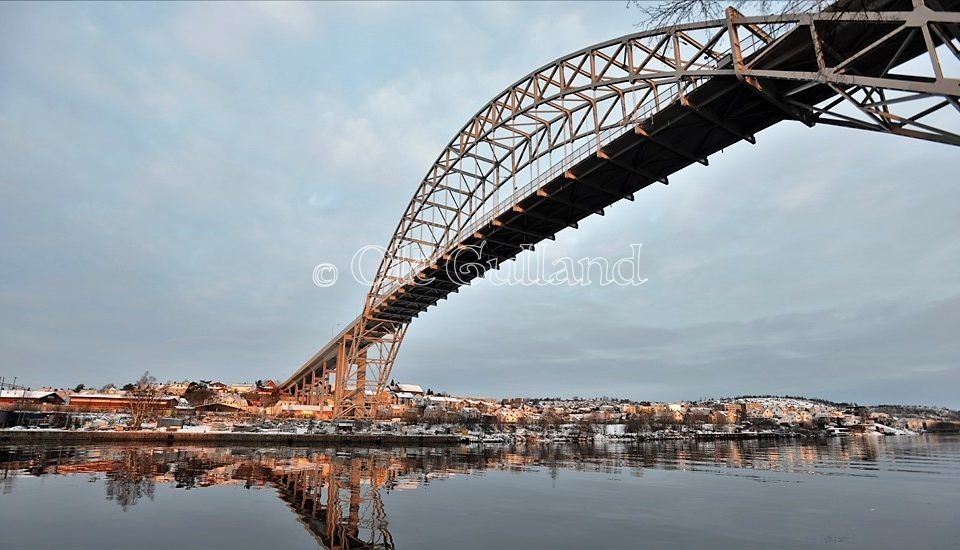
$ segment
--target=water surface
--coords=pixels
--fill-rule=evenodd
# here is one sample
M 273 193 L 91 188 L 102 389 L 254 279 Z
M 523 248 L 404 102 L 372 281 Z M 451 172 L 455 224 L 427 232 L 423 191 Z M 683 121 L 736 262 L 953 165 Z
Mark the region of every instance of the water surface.
M 48 547 L 169 549 L 174 548 L 783 548 L 956 548 L 960 537 L 960 436 L 854 437 L 815 441 L 669 442 L 583 446 L 306 449 L 302 448 L 152 447 L 105 446 L 0 448 L 0 547 L 7 549 Z

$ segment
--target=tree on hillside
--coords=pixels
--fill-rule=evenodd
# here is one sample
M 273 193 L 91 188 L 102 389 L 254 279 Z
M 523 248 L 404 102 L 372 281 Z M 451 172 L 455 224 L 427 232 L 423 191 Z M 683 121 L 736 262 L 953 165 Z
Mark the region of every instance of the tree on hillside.
M 192 406 L 196 406 L 204 404 L 213 396 L 214 392 L 208 388 L 204 380 L 199 382 L 190 382 L 183 396 Z
M 646 412 L 640 412 L 630 416 L 626 423 L 626 432 L 631 433 L 640 433 L 650 431 L 651 425 L 653 421 L 653 414 Z
M 131 416 L 131 425 L 134 429 L 138 429 L 146 417 L 150 409 L 155 406 L 157 398 L 160 396 L 160 390 L 156 378 L 150 375 L 149 371 L 145 371 L 137 382 L 126 385 L 133 387 L 127 393 L 130 406 Z

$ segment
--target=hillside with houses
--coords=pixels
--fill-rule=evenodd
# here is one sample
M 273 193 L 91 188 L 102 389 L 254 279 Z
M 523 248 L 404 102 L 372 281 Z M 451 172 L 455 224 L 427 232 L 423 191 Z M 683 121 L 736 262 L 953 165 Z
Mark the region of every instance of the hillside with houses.
M 698 435 L 729 436 L 780 433 L 798 435 L 876 433 L 889 435 L 960 430 L 960 413 L 947 408 L 900 405 L 867 406 L 792 396 L 750 396 L 670 402 L 634 401 L 610 397 L 572 398 L 455 396 L 410 383 L 391 382 L 381 394 L 366 396 L 376 407 L 378 423 L 400 427 L 416 427 L 416 432 L 447 433 L 461 429 L 503 433 L 604 434 L 624 437 Z M 333 399 L 319 399 L 308 405 L 280 393 L 274 380 L 229 383 L 216 380 L 189 380 L 158 382 L 146 373 L 139 381 L 121 386 L 58 388 L 7 388 L 0 390 L 0 425 L 8 427 L 54 427 L 88 429 L 133 429 L 165 426 L 172 429 L 235 428 L 254 430 L 282 424 L 314 428 L 333 421 Z

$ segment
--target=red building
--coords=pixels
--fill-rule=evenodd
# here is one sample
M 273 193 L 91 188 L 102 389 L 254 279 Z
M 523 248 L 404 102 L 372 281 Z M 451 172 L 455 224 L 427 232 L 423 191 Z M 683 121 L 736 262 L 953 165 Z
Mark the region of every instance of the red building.
M 69 405 L 81 410 L 91 410 L 116 412 L 130 409 L 131 399 L 129 396 L 118 394 L 90 394 L 74 393 L 69 396 Z M 179 398 L 172 396 L 160 396 L 149 401 L 148 407 L 155 410 L 173 410 L 179 401 Z
M 38 405 L 42 404 L 61 405 L 65 404 L 65 399 L 54 391 L 9 390 L 0 390 L 0 406 L 5 405 Z

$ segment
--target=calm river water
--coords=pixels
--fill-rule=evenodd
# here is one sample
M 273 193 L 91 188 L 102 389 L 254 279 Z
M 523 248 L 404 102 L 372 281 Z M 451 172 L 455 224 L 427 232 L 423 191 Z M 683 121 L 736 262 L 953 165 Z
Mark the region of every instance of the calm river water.
M 141 548 L 145 549 L 224 548 L 231 549 L 362 548 L 960 548 L 960 436 L 923 436 L 878 438 L 854 437 L 818 441 L 674 442 L 581 446 L 334 449 L 191 447 L 0 447 L 0 548 Z

